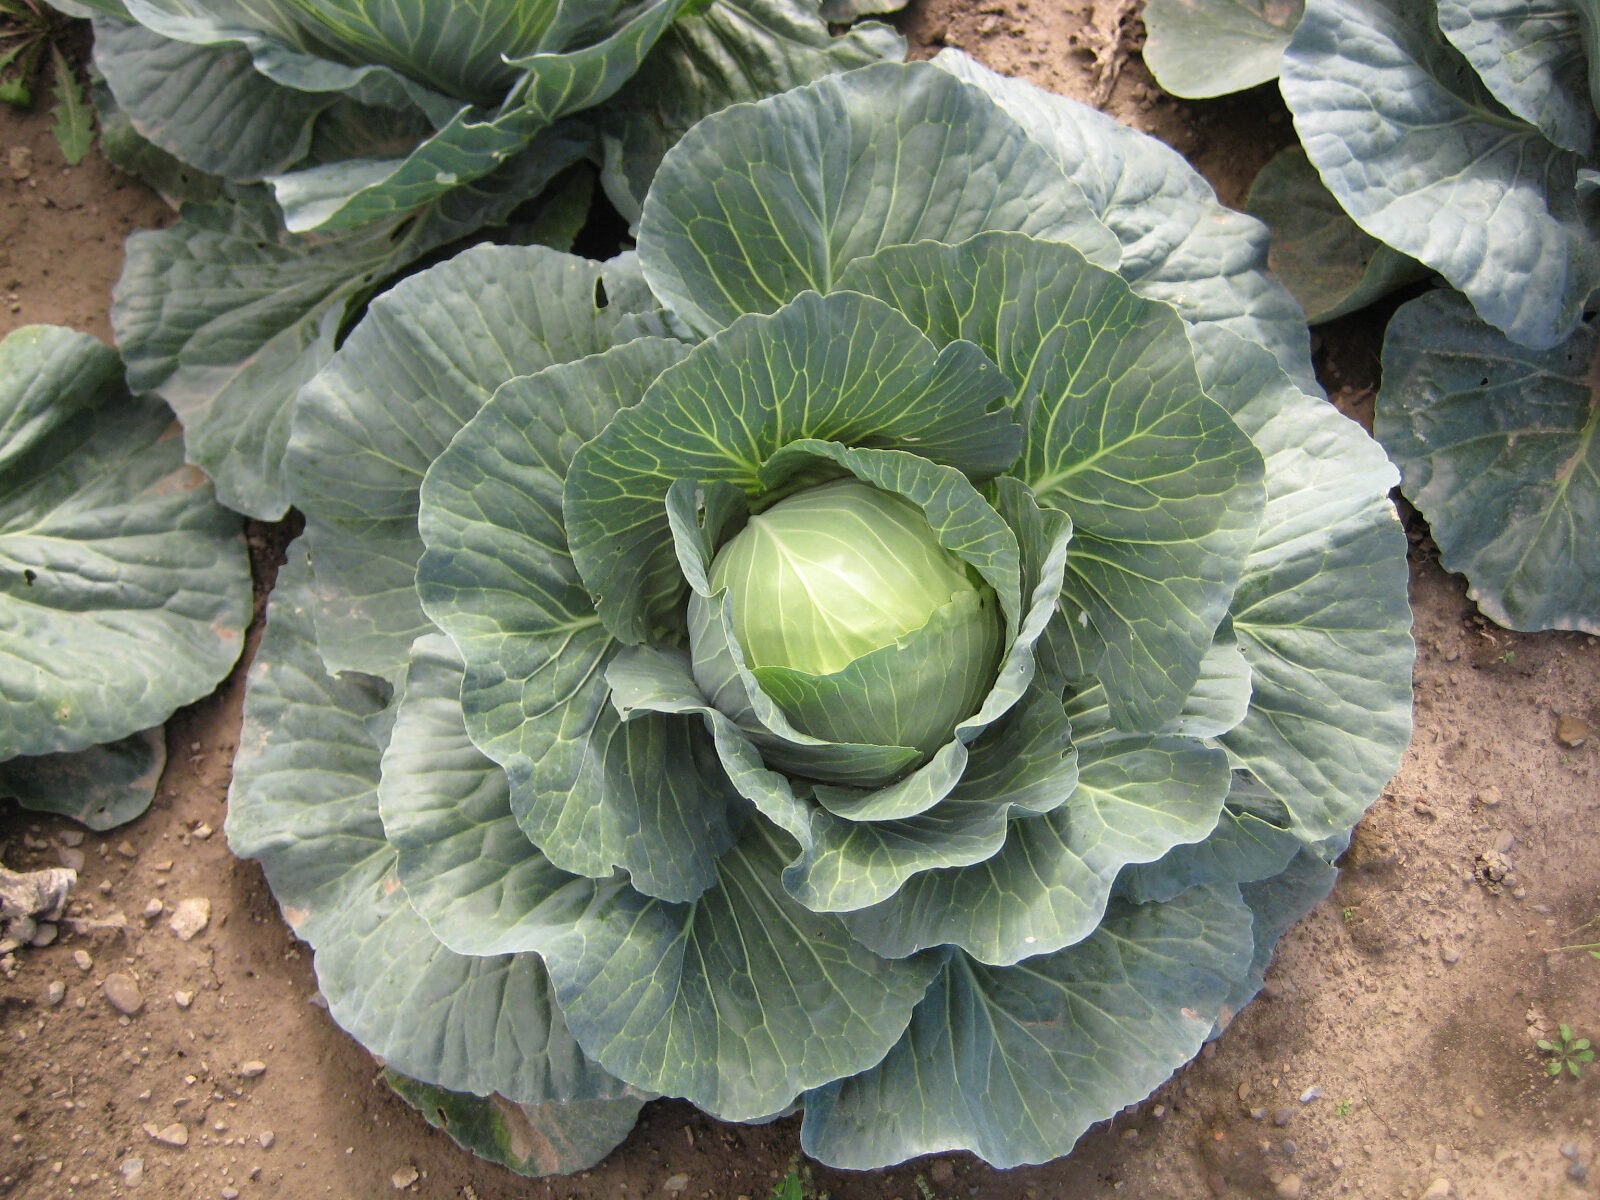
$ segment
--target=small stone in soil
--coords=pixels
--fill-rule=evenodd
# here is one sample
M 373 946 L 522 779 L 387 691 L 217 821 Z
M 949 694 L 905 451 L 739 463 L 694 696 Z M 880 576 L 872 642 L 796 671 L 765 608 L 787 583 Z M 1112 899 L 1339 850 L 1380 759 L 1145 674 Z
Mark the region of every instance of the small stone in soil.
M 243 1079 L 254 1079 L 264 1074 L 267 1068 L 265 1063 L 260 1060 L 250 1060 L 241 1064 L 238 1073 Z
M 192 837 L 202 841 L 207 840 L 213 835 L 214 831 L 212 826 L 205 822 L 201 822 L 195 826 L 192 832 Z
M 1569 748 L 1579 748 L 1596 732 L 1586 721 L 1572 715 L 1560 715 L 1557 720 L 1555 734 L 1557 741 Z
M 158 898 L 152 898 L 148 900 L 141 913 L 142 917 L 147 920 L 151 920 L 159 916 L 164 910 L 164 903 Z
M 391 1176 L 392 1187 L 396 1190 L 407 1190 L 419 1179 L 419 1171 L 413 1166 L 408 1165 L 394 1171 Z
M 85 951 L 80 949 L 73 952 L 73 958 L 74 962 L 80 971 L 87 972 L 93 968 L 93 958 Z
M 258 1142 L 263 1149 L 270 1149 L 273 1145 L 275 1141 L 275 1133 L 269 1129 L 260 1133 L 258 1137 Z
M 682 1192 L 687 1188 L 689 1181 L 689 1175 L 680 1173 L 669 1177 L 662 1183 L 662 1189 L 670 1194 L 677 1194 Z
M 1278 1127 L 1285 1127 L 1289 1125 L 1293 1118 L 1293 1110 L 1287 1107 L 1283 1107 L 1276 1110 L 1273 1115 L 1273 1124 Z
M 159 1129 L 152 1123 L 147 1123 L 143 1126 L 147 1134 L 154 1140 L 162 1144 L 177 1147 L 182 1147 L 187 1145 L 189 1138 L 187 1127 L 178 1123 L 174 1123 Z
M 1577 1161 L 1580 1153 L 1579 1148 L 1576 1142 L 1570 1141 L 1561 1145 L 1558 1152 L 1564 1157 L 1572 1161 Z
M 56 924 L 48 922 L 40 922 L 34 935 L 30 940 L 29 945 L 35 948 L 42 948 L 51 944 L 56 940 L 59 931 Z
M 58 835 L 58 839 L 64 846 L 75 847 L 81 846 L 85 839 L 85 833 L 80 830 L 70 829 L 61 831 Z
M 1276 1186 L 1276 1195 L 1286 1200 L 1299 1200 L 1303 1191 L 1303 1183 L 1301 1177 L 1297 1174 L 1290 1174 L 1283 1177 Z
M 1444 1200 L 1453 1195 L 1452 1185 L 1448 1179 L 1441 1177 L 1433 1180 L 1420 1196 L 1418 1200 Z
M 1311 1103 L 1321 1097 L 1322 1093 L 1320 1086 L 1313 1086 L 1306 1089 L 1300 1096 L 1300 1103 L 1305 1104 Z
M 181 941 L 188 942 L 203 930 L 209 922 L 211 910 L 210 900 L 203 898 L 188 898 L 178 903 L 168 923 L 170 929 Z
M 119 1169 L 124 1181 L 127 1186 L 132 1187 L 138 1186 L 142 1180 L 144 1168 L 142 1157 L 134 1156 L 124 1160 Z
M 222 1200 L 237 1200 L 240 1195 L 239 1190 L 230 1186 L 228 1186 L 221 1189 L 220 1195 Z
M 135 980 L 129 975 L 118 972 L 109 975 L 104 979 L 103 988 L 107 1001 L 113 1009 L 125 1015 L 131 1016 L 137 1014 L 144 1006 L 144 998 Z
M 116 848 L 116 852 L 121 856 L 128 859 L 132 859 L 137 857 L 137 851 L 129 841 L 124 840 L 120 842 Z
M 1440 949 L 1440 956 L 1442 961 L 1447 965 L 1453 965 L 1459 961 L 1460 957 L 1460 952 L 1455 947 L 1445 944 L 1441 944 Z
M 194 997 L 194 993 L 189 991 L 175 991 L 173 994 L 173 1000 L 180 1009 L 188 1009 L 192 1004 Z
M 1567 1169 L 1566 1173 L 1569 1179 L 1578 1183 L 1583 1183 L 1587 1178 L 1587 1168 L 1578 1163 L 1571 1163 Z
M 54 980 L 49 983 L 46 993 L 46 1003 L 53 1007 L 60 1004 L 65 999 L 66 985 L 62 980 Z
M 944 1159 L 934 1162 L 930 1170 L 930 1177 L 935 1184 L 946 1188 L 954 1182 L 955 1175 L 953 1165 Z

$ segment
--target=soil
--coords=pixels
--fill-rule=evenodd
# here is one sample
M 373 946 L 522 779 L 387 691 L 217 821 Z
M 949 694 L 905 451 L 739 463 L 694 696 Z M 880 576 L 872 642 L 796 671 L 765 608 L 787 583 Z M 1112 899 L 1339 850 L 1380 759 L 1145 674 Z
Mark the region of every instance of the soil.
M 1397 776 L 1360 826 L 1334 896 L 1284 939 L 1265 992 L 1212 1047 L 1147 1100 L 1092 1131 L 1067 1160 L 1003 1173 L 956 1153 L 864 1175 L 814 1169 L 814 1185 L 839 1200 L 859 1198 L 1305 1197 L 1580 1199 L 1600 1180 L 1600 1063 L 1576 1079 L 1549 1080 L 1536 1042 L 1561 1021 L 1600 1039 L 1600 961 L 1558 948 L 1600 911 L 1600 737 L 1568 747 L 1554 733 L 1563 715 L 1600 727 L 1600 643 L 1579 634 L 1512 635 L 1478 618 L 1460 579 L 1442 573 L 1424 526 L 1408 512 L 1416 631 L 1416 735 Z M 0 857 L 17 869 L 82 861 L 73 915 L 128 928 L 64 934 L 53 946 L 21 951 L 0 986 L 0 1197 L 372 1197 L 391 1194 L 454 1200 L 518 1197 L 764 1197 L 798 1152 L 798 1120 L 758 1127 L 724 1126 L 673 1100 L 648 1105 L 636 1133 L 599 1168 L 574 1177 L 527 1182 L 467 1155 L 387 1091 L 375 1064 L 319 1007 L 310 954 L 286 929 L 256 865 L 231 858 L 220 832 L 243 695 L 243 665 L 214 696 L 178 714 L 168 725 L 170 764 L 149 814 L 105 836 L 8 808 L 0 813 Z M 1291 133 L 1270 87 L 1229 101 L 1187 105 L 1160 96 L 1138 57 L 1139 25 L 1130 0 L 1090 4 L 922 0 L 903 19 L 919 56 L 956 44 L 993 67 L 1093 103 L 1179 147 L 1237 205 L 1256 169 Z M 107 311 L 126 233 L 172 219 L 160 200 L 119 176 L 97 155 L 65 167 L 43 117 L 0 110 L 0 335 L 25 322 L 55 321 L 109 337 Z M 1340 407 L 1369 421 L 1382 323 L 1369 315 L 1319 330 L 1318 368 Z M 261 605 L 290 529 L 251 527 Z M 167 924 L 179 901 L 209 900 L 209 924 L 185 942 Z M 133 977 L 145 1003 L 132 1017 L 111 1008 L 103 984 L 112 972 Z

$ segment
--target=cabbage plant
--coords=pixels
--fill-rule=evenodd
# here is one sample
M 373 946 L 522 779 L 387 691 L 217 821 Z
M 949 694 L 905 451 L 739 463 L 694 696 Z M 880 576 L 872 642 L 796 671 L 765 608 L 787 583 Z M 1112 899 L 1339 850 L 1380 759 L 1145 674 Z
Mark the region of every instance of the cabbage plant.
M 178 708 L 212 691 L 239 658 L 251 612 L 251 580 L 239 519 L 216 504 L 205 476 L 184 463 L 171 412 L 158 401 L 129 397 L 116 353 L 91 336 L 52 326 L 27 326 L 0 340 L 0 792 L 29 808 L 66 815 L 103 831 L 142 814 L 152 799 L 167 754 L 161 725 Z
M 869 66 L 708 117 L 667 153 L 642 205 L 637 249 L 603 264 L 537 247 L 475 247 L 382 295 L 297 404 L 287 474 L 307 527 L 280 579 L 251 679 L 226 828 L 235 852 L 260 860 L 288 921 L 311 945 L 332 1016 L 385 1061 L 399 1090 L 466 1144 L 528 1173 L 582 1168 L 623 1138 L 646 1098 L 669 1094 L 733 1122 L 803 1110 L 801 1145 L 823 1163 L 867 1169 L 954 1147 L 1006 1166 L 1065 1155 L 1087 1127 L 1151 1092 L 1255 995 L 1278 936 L 1332 886 L 1332 859 L 1394 768 L 1409 733 L 1410 661 L 1404 539 L 1387 493 L 1395 472 L 1370 438 L 1314 393 L 1299 309 L 1263 272 L 1264 230 L 1224 208 L 1175 153 L 1103 116 L 945 53 L 933 64 Z
M 1596 29 L 1593 5 L 1569 0 L 1533 7 L 1482 0 L 1316 0 L 1279 4 L 1218 0 L 1192 5 L 1151 1 L 1146 59 L 1165 86 L 1181 95 L 1215 95 L 1277 77 L 1303 146 L 1280 153 L 1257 177 L 1248 206 L 1274 228 L 1273 266 L 1317 323 L 1361 308 L 1395 289 L 1436 274 L 1452 288 L 1414 298 L 1398 310 L 1386 339 L 1374 431 L 1402 469 L 1405 494 L 1427 516 L 1444 567 L 1468 576 L 1469 594 L 1489 617 L 1510 628 L 1600 630 L 1600 405 L 1592 381 L 1597 352 L 1589 315 L 1600 280 L 1600 213 L 1595 203 L 1597 110 Z
M 94 15 L 95 62 L 107 85 L 98 91 L 107 154 L 170 196 L 188 199 L 175 226 L 130 237 L 111 318 L 133 388 L 165 398 L 182 419 L 188 458 L 213 476 L 223 502 L 261 520 L 282 518 L 290 502 L 281 469 L 295 394 L 321 368 L 366 302 L 420 262 L 484 237 L 571 247 L 601 188 L 630 221 L 662 154 L 694 120 L 730 103 L 758 98 L 836 71 L 904 55 L 904 42 L 891 28 L 869 20 L 834 37 L 814 0 L 598 0 L 582 4 L 529 0 L 455 5 L 408 0 L 314 3 L 297 0 L 95 0 L 72 8 Z

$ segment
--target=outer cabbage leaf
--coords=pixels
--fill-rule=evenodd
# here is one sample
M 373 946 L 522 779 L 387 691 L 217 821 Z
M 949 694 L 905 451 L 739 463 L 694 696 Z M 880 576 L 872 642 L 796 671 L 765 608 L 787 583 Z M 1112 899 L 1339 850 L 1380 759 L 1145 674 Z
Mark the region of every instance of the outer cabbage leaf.
M 448 195 L 454 188 L 492 174 L 562 117 L 593 106 L 609 98 L 632 75 L 655 42 L 690 0 L 644 0 L 622 25 L 600 41 L 567 51 L 542 51 L 507 63 L 523 72 L 497 109 L 464 108 L 404 158 L 351 160 L 303 169 L 273 178 L 272 185 L 289 229 L 296 231 L 354 229 L 374 221 L 394 219 Z M 418 3 L 406 5 L 416 13 L 460 13 L 460 7 Z
M 1058 628 L 1070 639 L 1073 679 L 1094 674 L 1105 684 L 1119 728 L 1156 729 L 1177 715 L 1199 676 L 1200 663 L 1233 592 L 1264 503 L 1260 454 L 1221 408 L 1203 395 L 1179 318 L 1168 306 L 1140 298 L 1114 273 L 1093 269 L 1073 247 L 993 232 L 952 247 L 930 244 L 887 249 L 846 269 L 839 286 L 881 297 L 939 344 L 966 338 L 991 355 L 1015 390 L 1012 400 L 1028 439 L 1013 472 L 1041 503 L 1069 513 L 1075 527 L 1061 603 L 1066 619 Z
M 334 161 L 284 158 L 270 180 L 291 231 L 338 230 L 401 217 L 499 169 L 558 119 L 607 100 L 630 77 L 688 0 L 645 0 L 628 8 L 614 2 L 600 10 L 536 2 L 503 7 L 496 13 L 403 0 L 383 5 L 267 3 L 256 0 L 133 0 L 126 13 L 152 33 L 199 50 L 185 58 L 214 82 L 230 81 L 202 117 L 204 123 L 251 118 L 239 105 L 294 111 L 295 119 L 273 133 L 283 146 L 301 145 L 319 109 L 335 104 L 391 109 L 405 118 L 387 121 L 368 113 L 373 127 Z M 124 70 L 108 72 L 113 91 L 138 125 L 172 128 L 172 140 L 162 144 L 206 169 L 215 169 L 219 147 L 177 126 L 152 91 L 155 51 Z M 233 161 L 250 163 L 245 178 L 256 178 L 272 164 L 249 144 L 239 144 Z
M 1231 606 L 1234 633 L 1252 671 L 1253 694 L 1245 720 L 1220 739 L 1233 757 L 1287 807 L 1292 830 L 1307 844 L 1346 835 L 1395 772 L 1410 735 L 1412 641 L 1403 530 L 1388 495 L 1398 476 L 1375 441 L 1325 401 L 1305 394 L 1260 350 L 1213 326 L 1190 330 L 1206 391 L 1227 408 L 1265 456 L 1268 499 L 1260 531 Z
M 1302 312 L 1287 291 L 1267 275 L 1268 234 L 1258 221 L 1220 205 L 1210 185 L 1173 149 L 1088 106 L 992 72 L 957 50 L 944 50 L 933 64 L 978 88 L 1002 107 L 1051 157 L 1088 199 L 1093 214 L 1112 230 L 1122 248 L 1119 271 L 1140 294 L 1172 304 L 1187 321 L 1216 323 L 1270 350 L 1290 376 L 1314 394 L 1318 389 L 1310 366 L 1309 337 Z M 1059 237 L 1087 252 L 1074 233 Z
M 885 64 L 835 76 L 747 107 L 739 105 L 709 117 L 679 142 L 658 173 L 640 219 L 641 258 L 647 278 L 667 307 L 703 336 L 727 325 L 743 314 L 772 312 L 805 290 L 829 291 L 848 262 L 886 246 L 929 239 L 956 243 L 985 230 L 1004 229 L 1069 240 L 1093 261 L 1114 267 L 1119 257 L 1116 241 L 1092 214 L 1083 195 L 1030 139 L 990 101 L 930 66 Z
M 818 15 L 816 0 L 720 0 L 708 6 L 692 6 L 674 23 L 629 82 L 600 113 L 606 167 L 603 178 L 610 201 L 632 223 L 639 219 L 645 194 L 666 152 L 699 120 L 730 105 L 781 93 L 831 73 L 904 57 L 905 39 L 883 24 L 864 24 L 835 37 L 824 22 L 847 24 L 868 12 L 885 11 L 898 6 L 876 0 L 859 13 Z
M 214 689 L 240 655 L 251 608 L 250 574 L 238 518 L 217 506 L 205 476 L 185 464 L 170 411 L 158 401 L 128 397 L 116 354 L 92 337 L 54 326 L 22 327 L 0 342 L 0 758 L 79 751 L 147 729 Z
M 1493 620 L 1516 630 L 1569 629 L 1600 633 L 1600 375 L 1600 338 L 1591 324 L 1581 325 L 1566 342 L 1546 351 L 1528 350 L 1476 318 L 1461 296 L 1439 290 L 1404 305 L 1391 320 L 1383 349 L 1383 377 L 1374 430 L 1400 468 L 1405 493 L 1428 519 L 1445 568 L 1469 576 L 1469 595 Z
M 1284 149 L 1266 164 L 1253 181 L 1247 202 L 1248 210 L 1268 225 L 1273 234 L 1268 260 L 1271 271 L 1292 292 L 1313 325 L 1360 309 L 1400 287 L 1427 276 L 1428 268 L 1367 234 L 1352 221 L 1324 185 L 1302 150 L 1297 146 Z
M 1496 99 L 1515 115 L 1539 127 L 1550 142 L 1586 156 L 1593 147 L 1597 124 L 1583 25 L 1597 19 L 1592 0 L 1554 0 L 1536 7 L 1523 0 L 1438 0 L 1438 23 L 1446 38 L 1461 52 Z
M 810 913 L 787 896 L 779 880 L 788 852 L 775 832 L 752 819 L 739 845 L 718 860 L 718 883 L 690 904 L 670 904 L 641 895 L 619 880 L 584 880 L 559 871 L 520 833 L 511 814 L 508 790 L 496 767 L 473 749 L 458 711 L 452 711 L 449 651 L 435 640 L 419 644 L 418 664 L 427 661 L 414 709 L 409 686 L 397 726 L 409 739 L 389 752 L 383 788 L 383 819 L 398 847 L 405 886 L 438 935 L 467 953 L 546 957 L 570 1027 L 590 1053 L 638 1086 L 686 1097 L 729 1120 L 767 1116 L 788 1106 L 798 1090 L 871 1064 L 896 1040 L 936 969 L 933 961 L 887 962 L 853 943 L 834 917 Z M 429 782 L 435 761 L 444 766 L 442 787 Z
M 1358 225 L 1376 238 L 1437 270 L 1471 300 L 1480 317 L 1522 344 L 1547 349 L 1569 336 L 1600 279 L 1600 244 L 1596 212 L 1577 190 L 1580 156 L 1547 142 L 1538 129 L 1508 114 L 1438 29 L 1427 6 L 1392 0 L 1311 0 L 1284 60 L 1282 88 L 1308 156 L 1330 190 Z
M 1167 904 L 1116 905 L 1090 938 L 1075 946 L 1015 967 L 989 968 L 952 951 L 900 1041 L 876 1067 L 807 1094 L 801 1143 L 808 1154 L 830 1165 L 852 1168 L 877 1166 L 947 1149 L 969 1148 L 1000 1168 L 1042 1161 L 1066 1153 L 1086 1129 L 1145 1096 L 1200 1049 L 1228 995 L 1249 968 L 1253 948 L 1249 912 L 1232 886 L 1192 889 Z
M 14 757 L 0 764 L 0 796 L 9 796 L 25 809 L 68 816 L 96 831 L 110 830 L 140 816 L 150 806 L 167 760 L 165 730 L 157 726 L 119 740 L 68 753 Z
M 435 1127 L 443 1130 L 457 1145 L 523 1176 L 569 1175 L 595 1166 L 631 1133 L 645 1099 L 628 1097 L 618 1099 L 553 1101 L 535 1105 L 516 1104 L 498 1095 L 485 1097 L 442 1089 L 387 1071 L 384 1076 L 392 1089 Z
M 431 468 L 423 485 L 420 527 L 427 547 L 417 578 L 426 610 L 459 646 L 469 669 L 460 694 L 472 740 L 509 773 L 512 806 L 525 833 L 559 868 L 601 878 L 622 865 L 638 890 L 664 899 L 690 901 L 715 880 L 715 859 L 733 843 L 727 811 L 733 793 L 714 765 L 698 762 L 688 717 L 660 714 L 624 723 L 608 702 L 605 669 L 617 646 L 600 622 L 567 549 L 561 510 L 562 485 L 574 448 L 592 438 L 684 352 L 678 342 L 645 338 L 507 383 L 465 427 Z
M 566 1030 L 542 962 L 535 956 L 462 957 L 444 948 L 410 906 L 396 871 L 396 851 L 386 842 L 377 797 L 381 757 L 393 717 L 383 682 L 354 674 L 330 677 L 317 653 L 311 610 L 313 580 L 303 550 L 296 544 L 274 590 L 267 629 L 251 670 L 239 753 L 230 790 L 226 831 L 234 853 L 259 859 L 287 921 L 315 950 L 318 981 L 334 1019 L 395 1070 L 454 1091 L 502 1095 L 517 1103 L 620 1098 L 629 1092 L 582 1053 Z
M 1244 90 L 1277 78 L 1282 54 L 1303 11 L 1303 0 L 1149 0 L 1143 13 L 1148 35 L 1144 48 L 1144 60 L 1159 84 L 1170 93 L 1190 99 L 1215 97 Z
M 308 542 L 333 595 L 317 609 L 320 648 L 331 670 L 354 669 L 394 678 L 402 668 L 412 639 L 431 629 L 416 593 L 416 571 L 423 547 L 417 528 L 419 487 L 428 467 L 499 385 L 510 378 L 598 352 L 658 326 L 639 315 L 655 304 L 625 259 L 604 265 L 537 247 L 487 247 L 475 248 L 403 282 L 378 299 L 327 367 L 305 390 L 297 406 L 286 466 L 294 502 L 307 517 Z
M 215 478 L 221 500 L 237 510 L 266 520 L 281 518 L 289 503 L 284 462 L 296 394 L 331 357 L 339 329 L 353 306 L 421 255 L 503 218 L 584 152 L 584 145 L 558 130 L 480 187 L 462 187 L 436 206 L 408 220 L 332 236 L 300 237 L 284 233 L 277 210 L 261 189 L 242 190 L 223 203 L 185 207 L 182 220 L 166 230 L 137 232 L 130 238 L 110 317 L 135 391 L 157 393 L 173 407 L 184 424 L 186 455 Z

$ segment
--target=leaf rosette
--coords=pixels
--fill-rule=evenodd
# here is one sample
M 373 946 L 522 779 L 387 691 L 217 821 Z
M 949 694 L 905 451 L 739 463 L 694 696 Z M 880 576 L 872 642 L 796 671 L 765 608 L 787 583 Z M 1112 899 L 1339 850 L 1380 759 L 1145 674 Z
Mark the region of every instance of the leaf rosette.
M 1277 936 L 1331 885 L 1330 859 L 1395 765 L 1410 728 L 1404 541 L 1386 494 L 1394 473 L 1366 436 L 1296 381 L 1309 373 L 1293 302 L 1266 278 L 1259 226 L 1224 209 L 1173 153 L 1090 112 L 944 55 L 936 64 L 867 67 L 707 118 L 667 154 L 642 205 L 637 252 L 603 265 L 540 249 L 479 247 L 385 294 L 300 399 L 289 449 L 308 545 L 279 591 L 251 690 L 228 824 L 236 851 L 261 858 L 288 919 L 313 945 L 331 1012 L 402 1075 L 529 1112 L 667 1093 L 734 1121 L 803 1108 L 806 1152 L 835 1165 L 869 1167 L 958 1146 L 1005 1166 L 1064 1155 L 1087 1126 L 1150 1092 L 1255 992 Z M 520 971 L 541 1001 L 484 1001 L 487 974 Z M 398 980 L 435 1001 L 418 1008 L 383 990 Z

